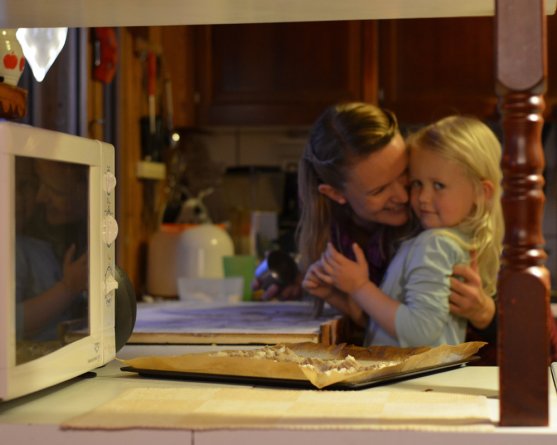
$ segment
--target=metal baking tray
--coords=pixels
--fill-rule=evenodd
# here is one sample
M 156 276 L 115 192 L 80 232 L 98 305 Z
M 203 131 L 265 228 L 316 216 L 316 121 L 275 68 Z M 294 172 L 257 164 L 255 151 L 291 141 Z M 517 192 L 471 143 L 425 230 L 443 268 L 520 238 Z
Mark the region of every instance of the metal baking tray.
M 122 371 L 136 373 L 142 377 L 200 381 L 205 382 L 212 382 L 236 384 L 255 386 L 266 386 L 281 387 L 301 389 L 318 389 L 308 380 L 302 380 L 268 377 L 240 376 L 223 374 L 187 372 L 145 369 L 136 368 L 131 366 L 120 367 Z M 466 366 L 468 363 L 480 359 L 476 355 L 465 359 L 436 366 L 418 369 L 406 372 L 400 372 L 374 377 L 364 381 L 355 383 L 349 382 L 343 382 L 335 383 L 320 390 L 348 390 L 363 389 L 375 386 L 383 385 L 417 377 L 421 377 Z

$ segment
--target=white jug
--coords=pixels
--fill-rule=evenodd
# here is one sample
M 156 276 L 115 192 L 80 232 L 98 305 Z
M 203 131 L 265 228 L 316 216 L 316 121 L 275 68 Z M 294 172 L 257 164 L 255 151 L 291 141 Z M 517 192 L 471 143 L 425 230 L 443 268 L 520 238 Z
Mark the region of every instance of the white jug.
M 222 257 L 234 254 L 234 248 L 232 240 L 230 236 L 225 230 L 218 226 L 213 224 L 202 224 L 185 231 L 180 235 L 178 245 L 176 263 L 176 279 L 181 277 L 200 278 L 224 278 Z

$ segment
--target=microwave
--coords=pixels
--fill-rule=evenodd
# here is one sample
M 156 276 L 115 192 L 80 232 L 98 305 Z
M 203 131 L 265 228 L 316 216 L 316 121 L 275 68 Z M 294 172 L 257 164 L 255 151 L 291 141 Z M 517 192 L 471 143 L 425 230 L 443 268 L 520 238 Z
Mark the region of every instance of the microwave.
M 13 399 L 65 381 L 103 365 L 115 357 L 115 297 L 118 284 L 115 266 L 115 242 L 119 228 L 115 218 L 115 192 L 114 149 L 112 145 L 94 140 L 6 121 L 0 121 L 0 237 L 2 248 L 0 255 L 0 400 Z

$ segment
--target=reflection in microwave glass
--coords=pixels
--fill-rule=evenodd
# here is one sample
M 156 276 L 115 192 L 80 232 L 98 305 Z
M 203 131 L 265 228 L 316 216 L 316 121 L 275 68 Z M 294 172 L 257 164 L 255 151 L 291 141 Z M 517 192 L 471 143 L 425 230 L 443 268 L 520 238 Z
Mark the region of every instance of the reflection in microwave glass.
M 89 192 L 88 167 L 80 164 L 17 156 L 15 160 L 15 225 L 16 229 L 15 246 L 15 270 L 16 280 L 15 293 L 17 354 L 16 363 L 22 363 L 43 356 L 87 334 L 89 330 L 89 271 L 88 262 L 89 240 L 88 222 Z

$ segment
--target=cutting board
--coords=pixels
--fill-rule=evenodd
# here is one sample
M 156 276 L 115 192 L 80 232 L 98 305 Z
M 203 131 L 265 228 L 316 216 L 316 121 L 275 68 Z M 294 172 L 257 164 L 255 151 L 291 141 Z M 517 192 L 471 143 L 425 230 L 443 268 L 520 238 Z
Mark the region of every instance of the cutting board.
M 269 344 L 302 342 L 307 341 L 316 343 L 333 344 L 342 341 L 345 322 L 342 316 L 332 309 L 326 309 L 320 317 L 313 317 L 313 302 L 243 302 L 232 304 L 206 305 L 200 306 L 185 302 L 165 302 L 161 303 L 139 303 L 136 324 L 128 343 L 155 344 Z

